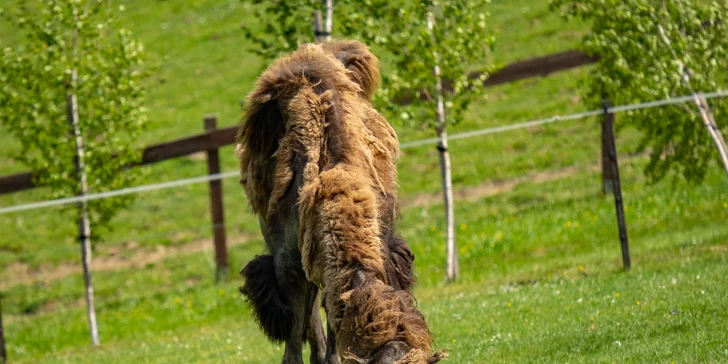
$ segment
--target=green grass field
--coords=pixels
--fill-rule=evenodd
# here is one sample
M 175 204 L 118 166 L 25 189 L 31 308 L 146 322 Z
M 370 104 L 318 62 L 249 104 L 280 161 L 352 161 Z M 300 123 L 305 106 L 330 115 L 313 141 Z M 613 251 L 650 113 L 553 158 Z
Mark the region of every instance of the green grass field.
M 634 153 L 640 135 L 629 127 L 622 130 L 618 143 L 634 269 L 622 273 L 613 198 L 600 196 L 599 121 L 590 118 L 452 142 L 452 152 L 461 279 L 457 284 L 444 283 L 444 218 L 438 197 L 439 179 L 436 150 L 427 146 L 404 151 L 399 167 L 403 207 L 400 229 L 414 251 L 419 282 L 415 293 L 436 337 L 437 348 L 450 347 L 452 363 L 499 362 L 728 362 L 728 288 L 724 285 L 728 270 L 728 181 L 716 166 L 702 185 L 664 182 L 649 186 L 642 175 L 645 158 Z M 241 280 L 233 273 L 230 283 L 214 284 L 206 185 L 144 193 L 130 210 L 123 212 L 113 221 L 113 230 L 95 246 L 95 287 L 103 346 L 91 348 L 88 337 L 72 215 L 59 209 L 39 210 L 0 216 L 0 288 L 9 354 L 11 362 L 225 362 L 270 363 L 279 361 L 284 349 L 265 341 L 237 290 Z M 264 62 L 248 54 L 239 24 L 253 21 L 241 0 L 119 1 L 126 6 L 125 23 L 146 43 L 155 72 L 150 85 L 148 104 L 152 123 L 141 144 L 157 143 L 202 131 L 202 115 L 217 112 L 221 126 L 235 125 L 241 114 L 237 103 L 248 93 Z M 583 110 L 577 84 L 587 72 L 583 69 L 488 89 L 488 98 L 475 104 L 455 133 Z M 492 26 L 500 33 L 493 58 L 499 64 L 576 47 L 585 29 L 578 23 L 566 23 L 548 11 L 547 2 L 530 0 L 494 1 L 490 8 Z M 257 226 L 238 183 L 230 179 L 224 184 L 232 273 L 263 249 Z M 152 166 L 146 183 L 206 174 L 204 157 L 192 156 Z M 18 145 L 0 132 L 0 175 L 22 171 L 26 168 L 11 161 Z M 0 197 L 0 207 L 44 199 L 48 192 L 41 189 Z M 432 136 L 430 132 L 396 126 L 402 142 Z M 232 148 L 221 149 L 224 171 L 237 167 Z M 0 24 L 2 43 L 18 40 L 5 24 Z

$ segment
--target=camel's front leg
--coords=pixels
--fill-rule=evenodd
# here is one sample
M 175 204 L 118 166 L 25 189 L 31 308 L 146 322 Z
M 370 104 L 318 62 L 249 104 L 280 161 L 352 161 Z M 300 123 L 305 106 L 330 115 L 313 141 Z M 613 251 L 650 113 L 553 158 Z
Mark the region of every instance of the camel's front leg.
M 333 328 L 330 323 L 327 322 L 327 336 L 326 353 L 324 361 L 325 364 L 340 364 L 340 360 L 338 354 L 336 346 L 336 336 Z
M 306 313 L 306 317 L 309 317 L 307 332 L 307 338 L 309 342 L 311 351 L 310 356 L 310 364 L 321 364 L 325 363 L 326 339 L 323 329 L 320 313 L 320 308 L 318 296 L 319 288 L 312 284 L 311 283 L 312 289 L 313 300 L 311 300 L 310 310 Z

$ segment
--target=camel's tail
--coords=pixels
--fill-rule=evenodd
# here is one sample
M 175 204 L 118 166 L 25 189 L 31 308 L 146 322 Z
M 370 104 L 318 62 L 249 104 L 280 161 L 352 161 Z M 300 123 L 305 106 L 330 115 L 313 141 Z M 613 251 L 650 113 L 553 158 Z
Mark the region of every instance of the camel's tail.
M 284 301 L 285 295 L 279 290 L 275 273 L 273 256 L 268 255 L 256 256 L 241 272 L 245 282 L 240 291 L 247 299 L 253 310 L 256 320 L 267 337 L 274 342 L 282 342 L 287 339 L 292 329 L 294 314 L 291 306 Z

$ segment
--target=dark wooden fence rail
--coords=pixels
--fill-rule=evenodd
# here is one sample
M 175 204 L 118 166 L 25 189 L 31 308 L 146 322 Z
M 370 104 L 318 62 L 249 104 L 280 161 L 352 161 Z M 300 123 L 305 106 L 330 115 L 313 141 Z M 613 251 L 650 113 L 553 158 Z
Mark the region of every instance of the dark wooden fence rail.
M 507 65 L 490 74 L 483 83 L 483 88 L 491 87 L 530 78 L 540 77 L 544 77 L 556 72 L 572 69 L 588 65 L 597 62 L 599 58 L 595 56 L 590 56 L 583 52 L 578 50 L 569 50 L 544 56 L 531 58 L 514 62 Z M 395 102 L 401 105 L 406 105 L 412 102 L 415 92 L 408 92 L 402 97 L 395 99 Z M 448 92 L 452 91 L 452 80 L 447 79 L 443 79 L 443 91 Z M 479 77 L 484 73 L 480 72 L 473 72 L 468 76 L 471 80 Z M 420 100 L 427 100 L 427 93 L 421 91 L 420 96 Z
M 153 145 L 144 149 L 142 159 L 138 165 L 147 165 L 200 152 L 214 149 L 234 143 L 235 136 L 237 132 L 237 127 L 229 127 L 222 129 L 217 129 L 200 134 L 168 142 Z M 21 173 L 0 177 L 0 195 L 10 193 L 31 189 L 37 187 L 32 180 L 32 175 L 29 171 Z
M 484 81 L 484 86 L 489 87 L 535 77 L 544 77 L 556 72 L 577 68 L 595 63 L 599 60 L 599 56 L 591 56 L 579 50 L 570 50 L 552 54 L 545 56 L 532 58 L 525 60 L 513 62 L 494 72 Z M 471 79 L 479 77 L 481 73 L 475 72 L 470 75 Z
M 545 56 L 532 58 L 511 63 L 492 73 L 484 82 L 484 88 L 530 78 L 547 76 L 553 73 L 571 69 L 595 63 L 598 59 L 577 50 L 571 50 Z M 237 131 L 237 126 L 211 130 L 204 133 L 164 143 L 153 145 L 144 149 L 142 159 L 139 165 L 145 165 L 214 149 L 233 144 Z M 32 174 L 28 172 L 0 177 L 0 195 L 31 189 L 37 187 L 33 182 Z M 401 104 L 411 103 L 412 99 L 406 97 L 396 101 Z M 481 74 L 476 72 L 470 75 L 473 79 Z M 445 88 L 451 87 L 451 82 L 445 81 Z

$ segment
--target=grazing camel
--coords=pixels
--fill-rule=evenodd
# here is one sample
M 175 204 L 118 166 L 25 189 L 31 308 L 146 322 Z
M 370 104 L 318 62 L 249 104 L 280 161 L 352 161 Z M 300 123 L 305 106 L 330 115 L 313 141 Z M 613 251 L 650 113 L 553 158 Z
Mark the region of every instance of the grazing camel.
M 378 60 L 361 43 L 354 41 L 337 41 L 320 44 L 304 44 L 297 51 L 276 61 L 262 74 L 249 98 L 246 113 L 239 131 L 237 150 L 241 165 L 241 181 L 254 211 L 258 216 L 269 254 L 256 257 L 241 272 L 245 279 L 241 292 L 246 296 L 263 331 L 271 340 L 285 343 L 284 363 L 302 363 L 302 346 L 305 339 L 310 342 L 312 363 L 393 363 L 434 363 L 445 357 L 443 352 L 433 353 L 431 335 L 423 316 L 414 306 L 414 299 L 409 290 L 413 282 L 412 265 L 414 257 L 405 242 L 395 232 L 396 208 L 396 160 L 399 154 L 398 141 L 394 130 L 372 106 L 370 100 L 379 83 Z M 325 344 L 316 298 L 320 290 L 327 317 L 328 340 Z

